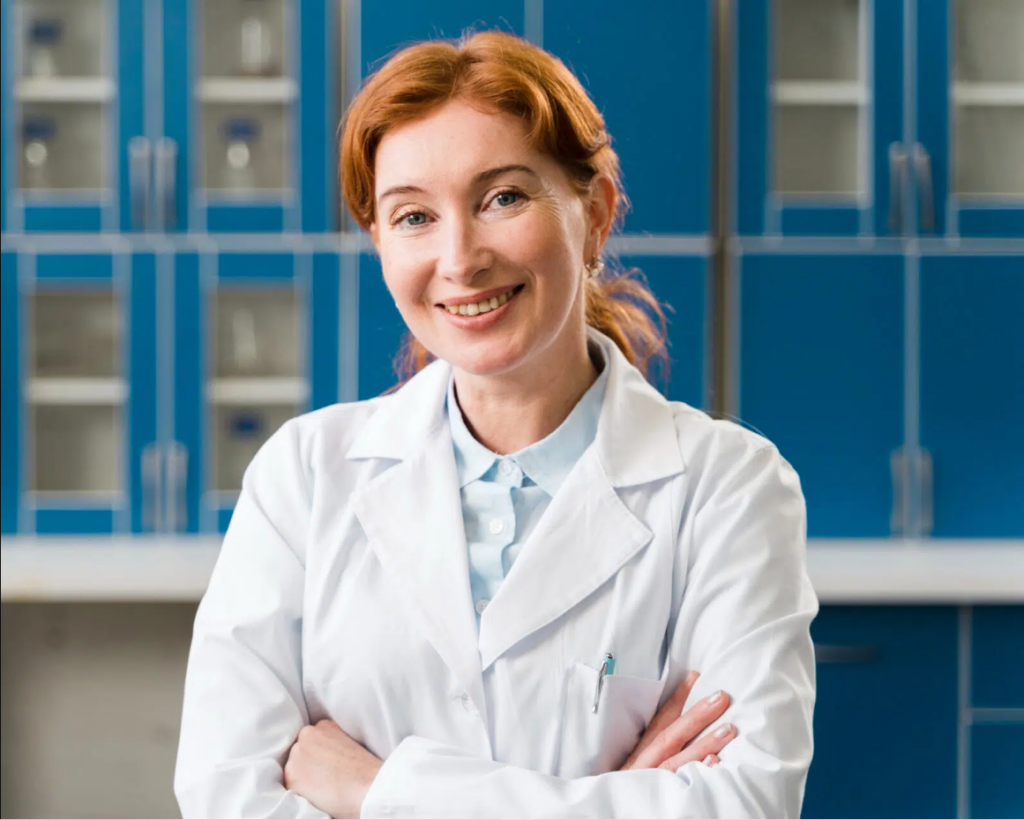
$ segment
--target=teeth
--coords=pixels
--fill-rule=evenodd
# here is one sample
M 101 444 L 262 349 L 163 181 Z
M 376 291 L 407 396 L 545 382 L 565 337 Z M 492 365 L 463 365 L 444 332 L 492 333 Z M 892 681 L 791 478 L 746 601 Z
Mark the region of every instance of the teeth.
M 447 306 L 445 307 L 451 314 L 456 315 L 473 316 L 493 310 L 503 305 L 509 301 L 511 291 L 482 301 L 478 303 Z

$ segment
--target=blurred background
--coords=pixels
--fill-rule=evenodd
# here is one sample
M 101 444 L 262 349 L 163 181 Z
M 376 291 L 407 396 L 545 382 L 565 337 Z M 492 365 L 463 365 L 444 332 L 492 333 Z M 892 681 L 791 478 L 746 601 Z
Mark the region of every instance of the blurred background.
M 809 508 L 809 562 L 823 610 L 814 626 L 819 678 L 815 755 L 805 801 L 806 816 L 1024 816 L 1024 46 L 1024 0 L 361 0 L 2 0 L 2 275 L 0 279 L 2 614 L 2 816 L 178 817 L 171 781 L 192 622 L 249 458 L 283 420 L 308 409 L 377 395 L 391 384 L 402 327 L 369 246 L 339 205 L 335 151 L 340 111 L 386 54 L 412 40 L 495 26 L 524 35 L 574 68 L 606 116 L 634 207 L 610 248 L 670 305 L 671 376 L 657 379 L 669 396 L 752 426 L 774 440 L 802 477 Z

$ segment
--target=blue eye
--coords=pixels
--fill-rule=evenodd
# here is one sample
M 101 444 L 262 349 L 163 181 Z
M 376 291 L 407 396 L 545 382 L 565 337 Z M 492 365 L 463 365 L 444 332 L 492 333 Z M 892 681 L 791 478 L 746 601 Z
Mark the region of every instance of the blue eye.
M 516 192 L 510 191 L 502 192 L 495 196 L 494 202 L 500 206 L 503 207 L 514 204 L 518 200 L 520 195 Z
M 425 224 L 426 217 L 424 213 L 420 212 L 415 212 L 406 215 L 403 220 L 408 226 L 417 226 Z

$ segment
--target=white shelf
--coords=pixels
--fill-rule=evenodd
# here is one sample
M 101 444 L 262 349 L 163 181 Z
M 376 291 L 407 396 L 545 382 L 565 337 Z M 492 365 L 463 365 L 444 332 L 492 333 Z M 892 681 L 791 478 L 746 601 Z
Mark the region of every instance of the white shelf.
M 53 77 L 51 78 L 28 78 L 18 81 L 15 85 L 15 97 L 22 102 L 54 102 L 103 103 L 112 100 L 114 96 L 114 85 L 111 79 L 103 77 Z
M 125 379 L 115 378 L 75 377 L 59 378 L 55 377 L 37 377 L 28 380 L 26 393 L 29 403 L 40 405 L 84 405 L 105 406 L 122 404 L 128 399 L 128 387 Z
M 840 105 L 865 105 L 868 101 L 868 91 L 862 83 L 854 81 L 778 81 L 773 84 L 772 95 L 775 103 L 781 105 L 815 105 L 819 106 Z
M 208 399 L 211 403 L 221 405 L 283 405 L 302 405 L 308 400 L 309 392 L 308 382 L 301 378 L 273 377 L 254 377 L 252 378 L 226 378 L 214 379 L 208 384 L 207 393 Z
M 1024 106 L 1024 83 L 993 83 L 959 82 L 953 85 L 953 98 L 956 105 L 969 106 L 984 106 L 1003 107 Z
M 295 99 L 297 90 L 295 82 L 289 78 L 204 78 L 198 82 L 196 90 L 199 101 L 214 103 L 286 103 Z
M 219 551 L 220 537 L 70 537 L 66 538 L 0 537 L 0 599 L 8 601 L 198 601 L 206 588 Z M 892 542 L 852 540 L 811 541 L 808 556 L 810 576 L 822 603 L 955 604 L 1024 603 L 1024 541 Z

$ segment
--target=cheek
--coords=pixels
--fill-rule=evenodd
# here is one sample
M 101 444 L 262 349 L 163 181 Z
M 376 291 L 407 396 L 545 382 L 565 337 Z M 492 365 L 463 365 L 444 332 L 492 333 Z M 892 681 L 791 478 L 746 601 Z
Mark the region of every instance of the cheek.
M 388 250 L 382 247 L 380 259 L 385 283 L 395 302 L 403 312 L 422 302 L 430 277 L 427 267 L 418 262 L 415 255 Z

